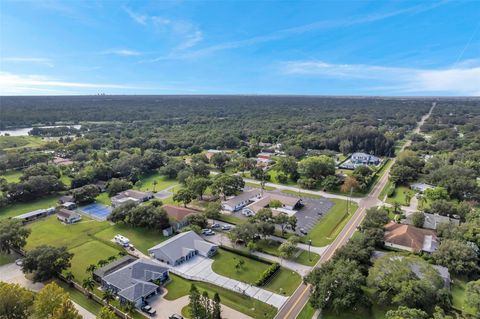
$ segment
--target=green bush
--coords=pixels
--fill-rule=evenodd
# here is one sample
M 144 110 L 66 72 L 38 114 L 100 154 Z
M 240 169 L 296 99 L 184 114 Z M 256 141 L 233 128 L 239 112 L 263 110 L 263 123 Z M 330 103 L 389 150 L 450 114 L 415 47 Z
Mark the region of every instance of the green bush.
M 265 284 L 280 268 L 280 266 L 278 263 L 274 263 L 266 269 L 262 274 L 260 278 L 254 283 L 257 286 L 261 286 Z

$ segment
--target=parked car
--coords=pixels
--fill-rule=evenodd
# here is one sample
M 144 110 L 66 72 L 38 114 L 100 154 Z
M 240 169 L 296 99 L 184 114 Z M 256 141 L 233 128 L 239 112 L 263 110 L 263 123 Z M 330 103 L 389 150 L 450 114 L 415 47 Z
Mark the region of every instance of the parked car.
M 15 262 L 16 265 L 18 266 L 22 266 L 23 264 L 23 259 L 17 259 Z
M 150 316 L 152 316 L 156 315 L 156 310 L 154 309 L 149 305 L 146 305 L 142 307 L 141 310 L 146 313 Z
M 227 231 L 231 229 L 231 226 L 229 225 L 223 225 L 221 229 L 225 231 Z
M 221 225 L 217 223 L 213 223 L 215 224 L 212 224 L 211 228 L 214 229 L 222 227 L 221 226 Z
M 209 229 L 203 232 L 203 234 L 207 236 L 211 236 L 216 234 L 215 233 L 213 230 Z
M 305 228 L 301 228 L 299 229 L 300 233 L 304 234 L 302 235 L 307 235 L 308 234 L 307 230 L 303 229 Z
M 181 315 L 175 314 L 171 314 L 173 315 L 169 316 L 169 319 L 184 319 Z

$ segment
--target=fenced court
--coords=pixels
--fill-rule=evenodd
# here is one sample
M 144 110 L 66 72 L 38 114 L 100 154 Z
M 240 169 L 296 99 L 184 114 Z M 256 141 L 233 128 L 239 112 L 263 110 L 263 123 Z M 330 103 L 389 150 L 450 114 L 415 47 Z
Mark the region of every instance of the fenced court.
M 92 203 L 92 204 L 87 205 L 80 208 L 81 211 L 95 219 L 103 221 L 109 216 L 112 210 L 112 208 L 111 207 L 96 203 Z

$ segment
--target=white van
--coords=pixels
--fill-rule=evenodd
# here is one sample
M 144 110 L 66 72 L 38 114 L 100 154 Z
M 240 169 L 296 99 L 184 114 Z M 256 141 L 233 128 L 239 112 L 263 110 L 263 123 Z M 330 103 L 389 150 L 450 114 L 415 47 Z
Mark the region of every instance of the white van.
M 129 239 L 119 234 L 118 234 L 116 235 L 115 235 L 114 239 L 116 243 L 123 246 L 124 247 L 128 247 L 130 242 L 129 243 Z

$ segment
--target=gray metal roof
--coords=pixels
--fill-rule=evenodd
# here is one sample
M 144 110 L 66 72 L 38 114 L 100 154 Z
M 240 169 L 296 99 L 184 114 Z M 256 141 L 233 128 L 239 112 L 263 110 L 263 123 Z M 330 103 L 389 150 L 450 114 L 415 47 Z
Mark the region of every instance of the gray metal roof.
M 237 205 L 242 203 L 253 198 L 261 193 L 261 191 L 257 189 L 251 189 L 253 190 L 246 191 L 224 202 L 224 204 L 233 207 L 237 206 Z
M 53 213 L 55 210 L 54 206 L 46 209 L 40 209 L 26 213 L 13 217 L 16 219 L 25 219 L 31 217 L 38 216 L 36 215 L 48 214 Z
M 158 286 L 148 281 L 155 279 L 155 275 L 160 275 L 168 271 L 168 269 L 154 262 L 147 259 L 139 259 L 117 270 L 110 273 L 102 278 L 107 283 L 114 286 L 119 289 L 118 295 L 119 295 L 131 301 L 135 301 L 141 297 L 148 295 L 156 290 Z
M 129 255 L 126 255 L 114 261 L 94 271 L 94 274 L 99 277 L 102 277 L 111 273 L 116 270 L 121 268 L 128 264 L 132 263 L 134 261 L 138 259 L 134 257 Z
M 196 250 L 201 254 L 205 255 L 209 252 L 212 247 L 217 247 L 217 245 L 210 243 L 206 241 L 192 230 L 187 232 L 183 232 L 153 247 L 148 250 L 149 253 L 155 253 L 155 251 L 160 251 L 167 256 L 173 261 L 175 261 L 186 255 L 187 251 Z

